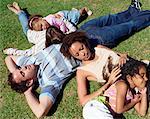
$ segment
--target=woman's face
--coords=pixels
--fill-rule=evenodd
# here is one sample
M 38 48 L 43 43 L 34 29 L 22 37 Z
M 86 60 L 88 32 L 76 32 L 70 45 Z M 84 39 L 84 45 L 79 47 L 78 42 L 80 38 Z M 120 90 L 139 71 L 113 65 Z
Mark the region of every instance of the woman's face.
M 146 68 L 144 66 L 140 66 L 139 69 L 139 74 L 135 74 L 132 78 L 132 80 L 135 86 L 136 87 L 140 89 L 144 88 L 146 84 L 146 82 L 148 79 L 146 75 Z
M 89 60 L 90 56 L 91 58 L 91 53 L 89 49 L 89 48 L 86 47 L 85 44 L 81 43 L 77 41 L 78 42 L 74 42 L 71 46 L 69 50 L 70 54 L 75 58 L 79 60 L 85 61 Z

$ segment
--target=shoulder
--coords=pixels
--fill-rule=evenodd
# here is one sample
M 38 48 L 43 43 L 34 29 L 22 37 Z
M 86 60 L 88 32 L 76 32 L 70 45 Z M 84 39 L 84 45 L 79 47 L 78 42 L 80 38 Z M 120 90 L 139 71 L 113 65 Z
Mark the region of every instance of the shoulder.
M 77 69 L 76 76 L 77 74 L 77 78 L 86 78 L 87 74 L 88 76 L 87 72 L 81 69 Z
M 121 91 L 125 91 L 129 88 L 128 87 L 125 81 L 121 80 L 119 80 L 116 84 L 116 88 Z

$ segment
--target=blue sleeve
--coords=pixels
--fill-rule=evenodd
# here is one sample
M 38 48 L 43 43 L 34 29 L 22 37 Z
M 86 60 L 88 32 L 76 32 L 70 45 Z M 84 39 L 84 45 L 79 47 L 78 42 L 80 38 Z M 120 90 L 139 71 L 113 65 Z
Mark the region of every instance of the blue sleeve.
M 23 56 L 21 56 L 17 59 L 16 64 L 19 66 L 23 66 L 31 64 L 34 64 L 35 62 L 35 58 L 31 57 Z
M 50 101 L 51 99 L 53 103 L 54 103 L 56 99 L 58 94 L 59 94 L 60 90 L 56 87 L 55 87 L 52 85 L 48 86 L 47 86 L 43 88 L 41 88 L 41 91 L 40 98 L 44 96 L 48 96 L 50 99 Z

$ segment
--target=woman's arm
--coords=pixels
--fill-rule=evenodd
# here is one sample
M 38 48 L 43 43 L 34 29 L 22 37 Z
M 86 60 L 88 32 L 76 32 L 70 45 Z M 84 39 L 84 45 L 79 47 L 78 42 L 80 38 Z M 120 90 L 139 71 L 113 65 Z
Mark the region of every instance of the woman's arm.
M 147 108 L 148 104 L 147 103 L 147 92 L 146 94 L 147 88 L 146 87 L 141 91 L 140 91 L 142 95 L 142 98 L 140 102 L 136 104 L 134 108 L 135 108 L 135 109 L 141 116 L 145 116 L 145 115 L 147 111 L 148 106 Z
M 103 94 L 103 93 L 112 83 L 118 79 L 121 75 L 117 75 L 119 74 L 121 70 L 120 69 L 116 67 L 116 68 L 113 69 L 110 76 L 109 81 L 105 84 L 99 89 L 91 94 L 88 94 L 87 83 L 86 74 L 87 72 L 82 71 L 84 70 L 77 70 L 77 87 L 78 95 L 80 103 L 82 106 L 84 105 L 90 100 L 102 94 Z
M 133 99 L 128 103 L 126 104 L 125 102 L 128 88 L 127 84 L 123 81 L 120 81 L 116 83 L 116 88 L 117 92 L 116 99 L 116 113 L 120 114 L 125 112 L 129 110 L 130 109 L 136 105 L 134 104 L 136 104 L 141 100 L 141 96 L 139 95 L 135 95 L 134 98 L 135 99 Z

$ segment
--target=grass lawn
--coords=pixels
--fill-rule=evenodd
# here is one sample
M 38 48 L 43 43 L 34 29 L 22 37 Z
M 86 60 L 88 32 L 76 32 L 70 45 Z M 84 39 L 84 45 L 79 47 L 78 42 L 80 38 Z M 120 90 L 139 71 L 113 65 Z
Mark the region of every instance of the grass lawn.
M 7 69 L 4 63 L 5 56 L 2 52 L 2 49 L 9 47 L 14 47 L 18 48 L 23 49 L 29 48 L 31 46 L 26 39 L 22 31 L 21 27 L 19 23 L 16 15 L 7 9 L 6 5 L 13 2 L 13 0 L 0 0 L 0 17 L 1 15 L 0 22 L 0 119 L 32 119 L 36 118 L 29 108 L 23 95 L 18 94 L 12 91 L 6 82 L 7 78 Z M 40 14 L 44 16 L 48 15 L 50 13 L 54 13 L 60 10 L 67 9 L 71 9 L 72 7 L 79 8 L 86 6 L 92 10 L 94 14 L 86 20 L 86 21 L 93 18 L 111 13 L 116 13 L 125 10 L 130 5 L 130 0 L 15 0 L 24 8 L 28 8 L 29 14 Z M 79 104 L 77 95 L 76 90 L 76 83 L 75 78 L 72 78 L 66 85 L 63 92 L 62 99 L 59 103 L 56 112 L 51 116 L 45 117 L 45 119 L 51 118 L 54 119 L 82 119 L 82 109 Z M 114 50 L 122 52 L 127 52 L 131 56 L 138 59 L 146 59 L 150 60 L 150 27 L 135 34 L 127 40 L 119 44 Z M 127 119 L 150 119 L 150 110 L 146 117 L 139 117 L 133 108 L 132 110 L 124 114 Z M 150 0 L 140 0 L 143 4 L 143 9 L 150 9 Z M 99 88 L 99 84 L 91 82 L 91 92 Z

